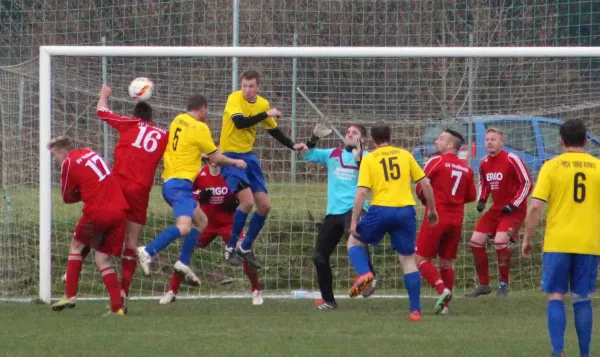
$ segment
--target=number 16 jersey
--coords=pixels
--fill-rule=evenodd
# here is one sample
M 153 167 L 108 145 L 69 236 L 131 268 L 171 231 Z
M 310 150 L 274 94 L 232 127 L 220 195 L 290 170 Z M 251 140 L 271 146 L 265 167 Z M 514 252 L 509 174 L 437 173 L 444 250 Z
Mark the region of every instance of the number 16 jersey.
M 384 146 L 378 148 L 363 158 L 359 172 L 358 187 L 364 187 L 370 189 L 373 195 L 372 206 L 397 207 L 414 206 L 416 203 L 413 196 L 411 180 L 417 182 L 425 178 L 425 174 L 411 154 L 407 151 L 403 149 L 390 146 Z
M 168 133 L 163 129 L 150 124 L 138 118 L 117 115 L 106 108 L 97 111 L 97 116 L 109 125 L 119 131 L 119 139 L 114 150 L 115 162 L 114 161 L 113 174 L 126 182 L 134 182 L 149 190 L 152 188 L 156 169 L 163 155 L 168 139 Z
M 551 252 L 600 255 L 600 160 L 586 153 L 566 152 L 546 162 L 541 169 L 532 198 L 547 202 L 548 206 L 543 252 Z

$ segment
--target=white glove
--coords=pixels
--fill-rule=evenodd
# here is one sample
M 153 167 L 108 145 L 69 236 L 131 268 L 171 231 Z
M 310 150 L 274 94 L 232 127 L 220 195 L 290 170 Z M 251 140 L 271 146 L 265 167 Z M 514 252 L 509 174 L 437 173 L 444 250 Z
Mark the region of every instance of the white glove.
M 320 123 L 317 123 L 313 131 L 313 134 L 319 138 L 320 139 L 321 139 L 330 134 L 331 134 L 332 131 L 333 130 L 324 124 Z
M 356 144 L 356 147 L 352 149 L 352 152 L 355 162 L 360 162 L 362 159 L 362 146 L 360 140 L 358 140 Z

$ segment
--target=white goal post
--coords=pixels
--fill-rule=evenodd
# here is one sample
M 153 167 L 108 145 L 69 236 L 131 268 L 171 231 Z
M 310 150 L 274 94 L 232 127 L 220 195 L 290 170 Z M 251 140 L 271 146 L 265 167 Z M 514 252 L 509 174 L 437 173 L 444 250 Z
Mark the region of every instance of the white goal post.
M 600 48 L 596 47 L 389 47 L 170 47 L 104 46 L 40 46 L 39 51 L 39 259 L 39 300 L 49 304 L 52 297 L 52 169 L 51 153 L 46 149 L 46 144 L 51 140 L 52 106 L 52 56 L 74 56 L 97 57 L 108 56 L 131 57 L 225 57 L 232 58 L 243 57 L 322 58 L 416 58 L 420 57 L 473 58 L 486 57 L 490 58 L 511 57 L 600 57 Z

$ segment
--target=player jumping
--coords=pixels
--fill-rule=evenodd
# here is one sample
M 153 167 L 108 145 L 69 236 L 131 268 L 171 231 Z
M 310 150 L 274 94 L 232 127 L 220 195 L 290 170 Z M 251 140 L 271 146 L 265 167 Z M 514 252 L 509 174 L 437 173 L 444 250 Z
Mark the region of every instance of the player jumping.
M 477 211 L 481 213 L 491 192 L 493 205 L 478 221 L 470 241 L 480 285 L 465 296 L 472 297 L 490 294 L 492 290 L 489 284 L 489 271 L 486 243 L 488 237 L 494 237 L 494 244 L 498 262 L 499 276 L 499 288 L 496 296 L 503 297 L 508 296 L 509 290 L 510 252 L 508 247 L 510 241 L 516 241 L 527 211 L 527 198 L 532 190 L 532 182 L 527 168 L 523 161 L 515 154 L 502 150 L 504 143 L 504 133 L 497 129 L 491 128 L 486 131 L 485 139 L 488 155 L 481 160 L 480 167 L 480 190 Z
M 454 272 L 452 262 L 456 257 L 458 248 L 461 238 L 465 203 L 472 202 L 476 199 L 476 191 L 473 171 L 456 155 L 464 141 L 461 134 L 452 130 L 446 130 L 435 140 L 435 147 L 438 155 L 430 159 L 424 167 L 424 171 L 431 183 L 435 197 L 436 207 L 439 213 L 439 223 L 432 227 L 427 220 L 423 220 L 418 236 L 416 246 L 416 260 L 422 277 L 433 287 L 437 290 L 439 297 L 434 308 L 435 313 L 448 313 L 448 304 L 451 298 L 454 281 Z M 417 188 L 417 194 L 421 201 L 426 204 L 422 189 L 420 184 Z M 430 261 L 439 255 L 439 272 Z M 425 217 L 429 210 L 426 206 Z
M 75 230 L 69 250 L 65 291 L 65 297 L 52 306 L 52 310 L 59 311 L 76 306 L 76 297 L 82 265 L 81 251 L 87 246 L 95 250 L 95 261 L 110 297 L 110 306 L 111 310 L 108 314 L 124 315 L 123 303 L 118 278 L 111 264 L 109 256 L 120 257 L 122 252 L 126 226 L 126 212 L 129 208 L 120 188 L 117 180 L 101 157 L 93 151 L 87 148 L 77 149 L 69 138 L 63 137 L 57 137 L 48 144 L 55 161 L 61 165 L 61 187 L 63 202 L 70 203 L 83 202 L 82 216 Z
M 590 295 L 596 291 L 597 277 L 600 255 L 600 165 L 600 160 L 587 153 L 584 148 L 586 141 L 586 127 L 581 120 L 568 120 L 560 128 L 560 143 L 564 153 L 546 162 L 540 170 L 530 206 L 525 222 L 525 232 L 522 247 L 522 255 L 529 260 L 533 247 L 533 236 L 546 204 L 548 208 L 543 246 L 542 289 L 547 293 L 547 314 L 549 334 L 553 350 L 552 356 L 564 357 L 564 336 L 566 325 L 566 314 L 563 299 L 570 290 L 573 297 L 574 321 L 579 343 L 580 356 L 589 357 L 593 322 L 593 315 Z
M 316 302 L 318 309 L 334 309 L 338 307 L 334 297 L 332 273 L 330 263 L 330 257 L 344 234 L 348 232 L 352 213 L 353 201 L 358 179 L 358 172 L 362 158 L 366 153 L 362 150 L 366 136 L 366 129 L 361 125 L 353 124 L 346 130 L 345 141 L 346 146 L 343 150 L 339 148 L 331 149 L 315 149 L 316 142 L 332 130 L 318 124 L 307 144 L 304 157 L 308 161 L 326 165 L 328 170 L 327 210 L 316 240 L 313 253 L 313 260 L 317 273 L 322 299 Z M 373 293 L 375 280 L 371 286 L 363 292 L 363 296 L 369 296 Z M 362 209 L 367 210 L 368 205 L 366 201 Z M 369 258 L 370 270 L 373 269 Z
M 153 256 L 164 249 L 172 242 L 179 237 L 185 237 L 181 247 L 179 259 L 174 266 L 174 271 L 185 277 L 186 282 L 193 286 L 199 286 L 199 279 L 189 266 L 192 254 L 200 234 L 207 226 L 207 219 L 193 196 L 192 184 L 201 167 L 201 154 L 206 153 L 211 161 L 222 165 L 235 166 L 243 170 L 247 165 L 244 161 L 230 159 L 222 155 L 214 144 L 209 128 L 204 122 L 207 114 L 207 101 L 202 95 L 194 95 L 189 98 L 187 105 L 187 112 L 176 116 L 170 126 L 168 143 L 164 156 L 164 164 L 162 193 L 165 200 L 173 208 L 176 224 L 165 229 L 147 246 L 138 248 L 137 252 L 140 265 L 146 275 L 150 275 L 150 264 Z
M 386 123 L 377 123 L 371 129 L 371 136 L 377 149 L 363 158 L 359 172 L 358 187 L 354 202 L 350 232 L 351 236 L 348 240 L 348 256 L 358 276 L 350 290 L 350 297 L 357 296 L 369 285 L 374 278 L 368 264 L 368 254 L 365 248 L 366 244 L 378 245 L 386 233 L 390 234 L 392 248 L 397 252 L 399 261 L 403 268 L 405 285 L 408 292 L 410 312 L 409 321 L 421 321 L 420 306 L 420 275 L 415 259 L 416 220 L 415 201 L 412 193 L 411 180 L 421 185 L 429 209 L 427 218 L 432 226 L 438 221 L 433 191 L 428 178 L 408 151 L 391 146 L 391 129 Z M 360 213 L 369 190 L 373 193 L 372 205 L 358 224 Z
M 212 243 L 217 236 L 221 236 L 226 244 L 230 237 L 233 220 L 233 215 L 238 205 L 237 201 L 230 192 L 224 180 L 220 174 L 220 169 L 218 165 L 209 162 L 208 165 L 203 166 L 195 180 L 193 188 L 194 194 L 198 199 L 202 210 L 207 215 L 208 221 L 208 226 L 203 232 L 198 242 L 199 249 L 203 249 Z M 249 266 L 248 262 L 243 262 L 243 269 L 250 282 L 252 294 L 253 305 L 262 305 L 263 301 L 262 295 L 262 291 L 257 270 Z M 167 304 L 175 301 L 180 285 L 181 279 L 178 274 L 173 273 L 170 285 L 170 289 L 160 300 L 160 304 Z M 243 233 L 239 240 L 243 240 Z
M 111 87 L 103 86 L 100 93 L 100 98 L 97 105 L 97 116 L 119 132 L 119 139 L 114 150 L 115 162 L 113 169 L 113 174 L 117 179 L 130 208 L 127 212 L 127 224 L 125 246 L 122 257 L 121 288 L 125 298 L 129 295 L 129 289 L 136 267 L 137 259 L 136 254 L 137 242 L 147 218 L 147 209 L 157 167 L 162 157 L 168 142 L 168 133 L 163 129 L 154 125 L 152 121 L 152 108 L 147 102 L 140 102 L 135 105 L 132 117 L 122 116 L 112 113 L 108 107 L 108 99 L 112 93 Z
M 271 109 L 268 101 L 258 94 L 260 83 L 260 74 L 255 71 L 246 71 L 241 76 L 241 90 L 229 95 L 223 114 L 220 141 L 223 154 L 230 158 L 243 160 L 248 166 L 244 169 L 237 167 L 222 167 L 222 174 L 227 183 L 229 190 L 235 194 L 240 203 L 234 215 L 233 226 L 230 239 L 227 246 L 226 260 L 231 264 L 236 261 L 237 254 L 255 268 L 262 268 L 252 250 L 252 245 L 263 227 L 271 206 L 267 191 L 265 179 L 260 166 L 260 161 L 252 151 L 257 132 L 257 124 L 261 123 L 268 133 L 283 145 L 295 151 L 300 151 L 306 146 L 302 143 L 294 144 L 279 128 L 274 118 L 281 116 L 281 112 L 275 108 Z M 246 223 L 247 217 L 256 202 L 256 210 L 251 219 L 243 243 L 236 248 L 239 237 Z

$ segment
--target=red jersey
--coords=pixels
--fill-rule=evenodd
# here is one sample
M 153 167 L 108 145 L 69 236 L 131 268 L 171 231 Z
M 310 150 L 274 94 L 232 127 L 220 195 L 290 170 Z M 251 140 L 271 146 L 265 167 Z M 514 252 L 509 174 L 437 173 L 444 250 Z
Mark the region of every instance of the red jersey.
M 119 131 L 119 139 L 114 151 L 115 155 L 115 161 L 113 169 L 115 175 L 119 176 L 128 181 L 134 181 L 144 187 L 151 189 L 153 185 L 156 170 L 165 150 L 168 140 L 167 131 L 163 129 L 149 124 L 139 118 L 122 116 L 112 113 L 108 108 L 104 108 L 97 111 L 97 116 L 109 125 Z
M 525 213 L 527 209 L 527 197 L 531 194 L 533 186 L 530 175 L 526 166 L 522 160 L 515 154 L 504 151 L 500 151 L 497 155 L 493 156 L 489 155 L 482 159 L 480 165 L 479 200 L 487 201 L 490 194 L 492 195 L 493 203 L 491 210 L 501 210 L 503 206 L 510 204 L 516 207 L 519 212 Z
M 232 194 L 229 190 L 225 180 L 220 174 L 214 175 L 210 173 L 209 165 L 204 165 L 199 172 L 193 184 L 194 197 L 197 201 L 200 191 L 212 190 L 212 195 L 208 203 L 201 203 L 201 208 L 207 216 L 209 221 L 209 225 L 230 225 L 233 221 L 234 212 L 228 212 L 224 207 L 224 203 L 231 199 L 232 199 Z
M 432 157 L 425 165 L 424 170 L 426 176 L 430 179 L 433 190 L 437 210 L 447 215 L 451 215 L 462 222 L 464 214 L 464 204 L 475 200 L 477 195 L 474 179 L 474 174 L 473 170 L 454 154 L 450 153 Z M 417 195 L 425 205 L 425 200 L 420 185 L 417 188 Z
M 103 214 L 107 212 L 124 211 L 129 208 L 122 193 L 117 180 L 111 173 L 109 167 L 97 153 L 87 148 L 84 148 L 71 151 L 67 158 L 63 161 L 61 169 L 61 190 L 64 203 L 73 203 L 82 201 L 84 203 L 83 210 L 83 214 Z

